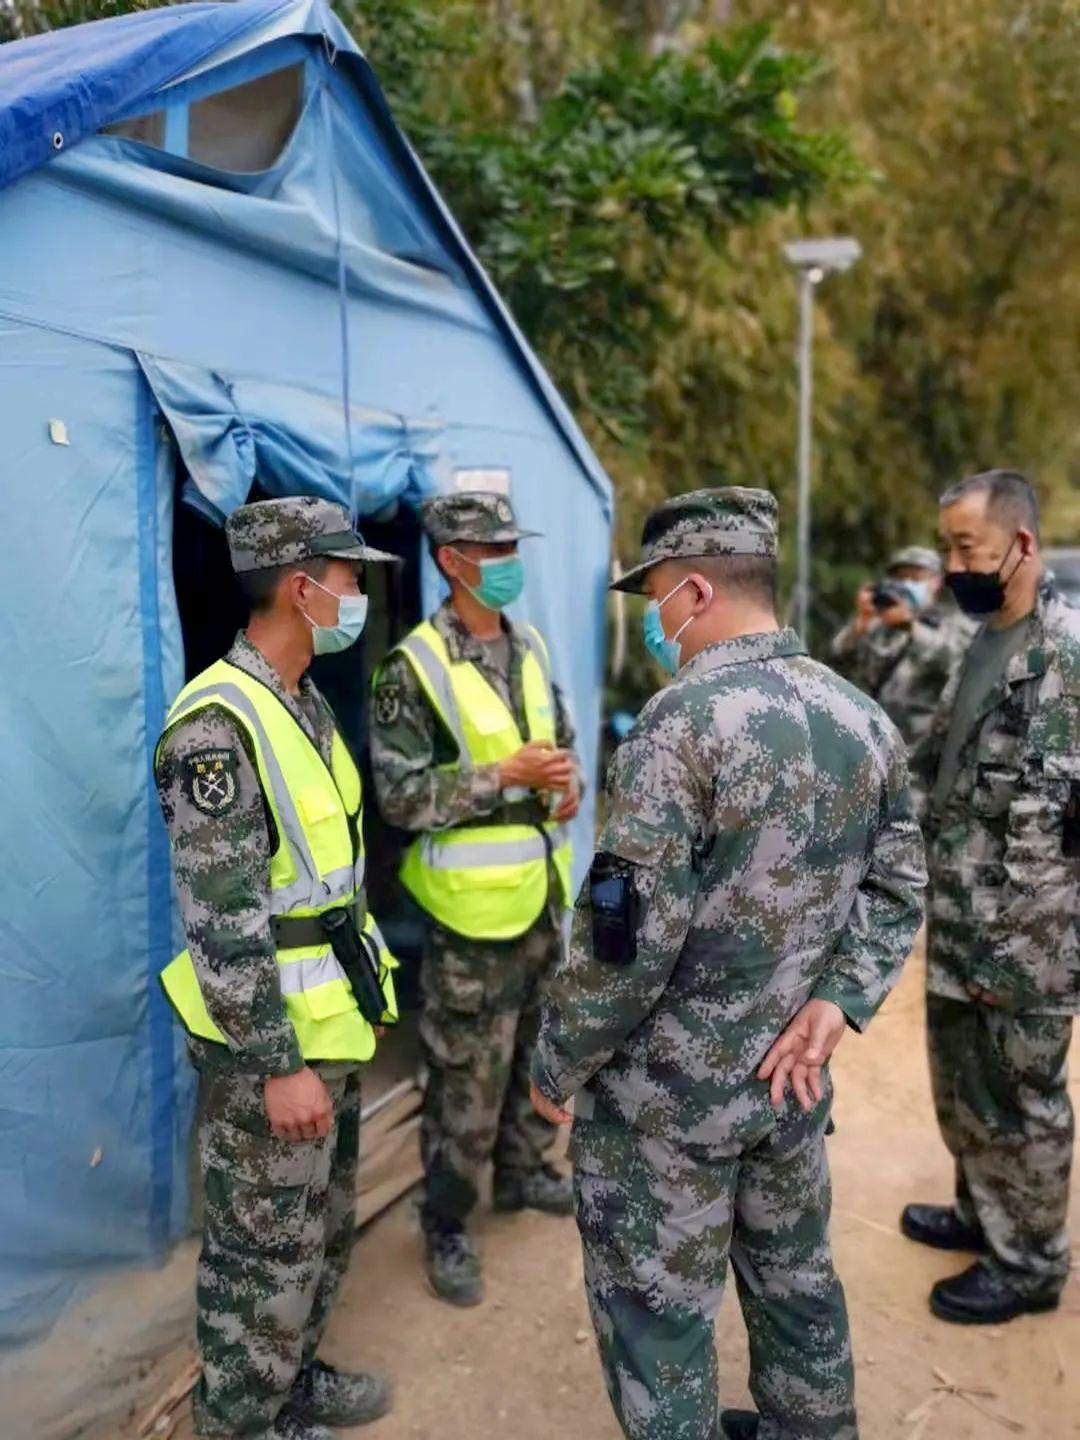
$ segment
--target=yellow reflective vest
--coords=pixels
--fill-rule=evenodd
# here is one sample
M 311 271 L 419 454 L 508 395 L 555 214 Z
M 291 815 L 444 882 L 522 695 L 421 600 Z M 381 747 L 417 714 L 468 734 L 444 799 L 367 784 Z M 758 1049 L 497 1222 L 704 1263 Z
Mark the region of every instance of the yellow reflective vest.
M 373 940 L 377 953 L 388 1022 L 398 1018 L 392 973 L 397 966 L 364 902 L 361 779 L 345 745 L 335 731 L 329 769 L 300 725 L 271 690 L 239 668 L 222 659 L 188 684 L 171 707 L 159 748 L 175 724 L 212 705 L 226 710 L 249 735 L 262 789 L 277 828 L 279 843 L 269 865 L 271 917 L 315 917 L 334 908 L 353 908 L 359 928 Z M 375 1032 L 358 1009 L 351 986 L 328 942 L 277 950 L 282 998 L 305 1060 L 366 1061 L 375 1053 Z M 185 950 L 162 971 L 162 983 L 182 1022 L 194 1036 L 224 1044 L 228 1042 L 207 1011 L 189 951 Z
M 549 891 L 548 865 L 551 860 L 559 878 L 564 905 L 569 903 L 572 855 L 566 828 L 549 821 L 542 825 L 520 824 L 501 825 L 471 824 L 421 835 L 408 850 L 401 871 L 402 882 L 419 904 L 441 925 L 470 939 L 508 940 L 520 936 L 541 916 Z M 396 648 L 410 663 L 428 700 L 457 745 L 459 754 L 453 768 L 495 764 L 514 754 L 525 741 L 511 711 L 471 661 L 452 662 L 445 641 L 432 623 L 422 623 Z M 555 702 L 547 650 L 538 632 L 527 626 L 519 627 L 528 645 L 522 675 L 528 739 L 556 741 Z M 525 791 L 505 799 L 527 798 Z

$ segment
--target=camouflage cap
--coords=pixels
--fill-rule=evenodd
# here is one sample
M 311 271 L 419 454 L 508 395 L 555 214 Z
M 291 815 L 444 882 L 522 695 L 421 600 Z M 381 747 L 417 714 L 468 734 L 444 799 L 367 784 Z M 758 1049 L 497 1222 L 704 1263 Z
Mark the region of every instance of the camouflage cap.
M 723 487 L 690 492 L 668 499 L 647 516 L 642 534 L 640 563 L 628 571 L 609 588 L 640 594 L 647 571 L 664 560 L 723 555 L 776 556 L 778 507 L 775 496 L 759 488 Z
M 938 553 L 932 548 L 914 545 L 903 548 L 893 553 L 889 560 L 887 568 L 888 572 L 907 567 L 925 569 L 940 575 L 943 568 L 942 561 Z
M 239 507 L 227 518 L 225 527 L 234 572 L 243 573 L 295 563 L 314 558 L 336 558 L 368 563 L 398 563 L 400 557 L 369 547 L 352 525 L 348 511 L 342 505 L 316 497 L 304 496 L 261 501 Z
M 420 507 L 423 527 L 430 541 L 438 545 L 461 541 L 496 544 L 509 543 L 536 536 L 542 532 L 519 529 L 510 500 L 503 494 L 484 491 L 464 491 L 430 498 Z

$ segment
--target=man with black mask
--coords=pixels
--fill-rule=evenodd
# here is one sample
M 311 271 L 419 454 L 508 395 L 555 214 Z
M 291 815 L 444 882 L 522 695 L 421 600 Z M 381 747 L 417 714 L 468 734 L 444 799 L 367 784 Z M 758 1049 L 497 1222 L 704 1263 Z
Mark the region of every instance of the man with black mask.
M 1069 1271 L 1070 1251 L 1066 1224 L 1074 1125 L 1067 1087 L 1066 1058 L 1080 995 L 1077 917 L 1080 894 L 1080 613 L 1055 594 L 1040 561 L 1037 501 L 1029 481 L 1013 471 L 995 470 L 966 479 L 942 495 L 940 528 L 947 553 L 946 581 L 963 611 L 985 622 L 945 693 L 930 734 L 912 759 L 930 803 L 926 829 L 930 878 L 928 917 L 928 1039 L 935 1104 L 942 1135 L 957 1164 L 953 1206 L 908 1205 L 900 1226 L 909 1238 L 945 1250 L 968 1251 L 982 1257 L 967 1270 L 934 1286 L 929 1303 L 939 1318 L 959 1323 L 999 1324 L 1023 1313 L 1056 1308 Z

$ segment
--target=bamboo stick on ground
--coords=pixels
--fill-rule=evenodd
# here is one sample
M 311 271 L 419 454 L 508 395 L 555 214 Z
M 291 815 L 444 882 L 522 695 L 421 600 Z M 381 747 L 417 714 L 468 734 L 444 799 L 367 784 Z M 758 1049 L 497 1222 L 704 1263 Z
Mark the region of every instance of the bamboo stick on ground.
M 143 1416 L 137 1427 L 137 1434 L 143 1440 L 147 1437 L 170 1434 L 173 1427 L 167 1428 L 159 1424 L 191 1392 L 198 1380 L 201 1368 L 198 1360 L 193 1357 L 157 1400 Z

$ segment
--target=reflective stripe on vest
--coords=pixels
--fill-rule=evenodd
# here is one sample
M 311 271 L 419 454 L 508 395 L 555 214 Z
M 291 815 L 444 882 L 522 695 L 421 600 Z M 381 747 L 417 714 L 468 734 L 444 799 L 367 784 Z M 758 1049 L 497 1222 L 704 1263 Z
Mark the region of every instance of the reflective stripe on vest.
M 471 842 L 471 830 L 465 829 L 454 832 L 452 839 L 446 835 L 440 836 L 438 844 L 430 835 L 421 838 L 425 863 L 432 868 L 446 870 L 496 865 L 523 865 L 545 860 L 549 850 L 556 851 L 569 844 L 569 833 L 566 827 L 559 826 L 547 831 L 548 839 L 536 831 L 530 838 L 518 840 L 496 840 L 486 843 Z
M 401 880 L 419 904 L 444 927 L 473 939 L 511 939 L 525 932 L 538 918 L 549 898 L 548 859 L 558 873 L 564 904 L 569 900 L 571 856 L 567 830 L 551 821 L 540 826 L 523 824 L 462 826 L 423 835 L 410 847 L 402 867 Z M 471 662 L 451 662 L 446 644 L 433 625 L 426 621 L 397 647 L 406 656 L 428 699 L 459 749 L 456 768 L 469 769 L 507 759 L 524 741 L 512 712 Z M 555 741 L 555 700 L 546 648 L 536 632 L 525 626 L 520 632 L 529 647 L 521 671 L 529 738 Z M 503 791 L 504 802 L 527 797 L 530 791 Z
M 280 842 L 270 864 L 270 907 L 272 915 L 315 916 L 341 906 L 358 907 L 363 916 L 362 788 L 359 775 L 340 737 L 335 733 L 329 768 L 287 707 L 265 686 L 228 662 L 220 660 L 184 689 L 170 711 L 163 740 L 178 722 L 211 705 L 224 707 L 244 729 L 252 743 L 263 794 L 274 817 Z M 366 1060 L 375 1052 L 375 1033 L 359 1011 L 348 980 L 328 943 L 279 950 L 277 955 L 282 996 L 305 1059 Z M 229 1043 L 208 1014 L 188 950 L 166 967 L 162 977 L 167 993 L 191 1034 L 220 1043 Z M 362 926 L 376 940 L 388 1019 L 396 1018 L 396 1003 L 391 972 L 396 966 L 370 914 Z

